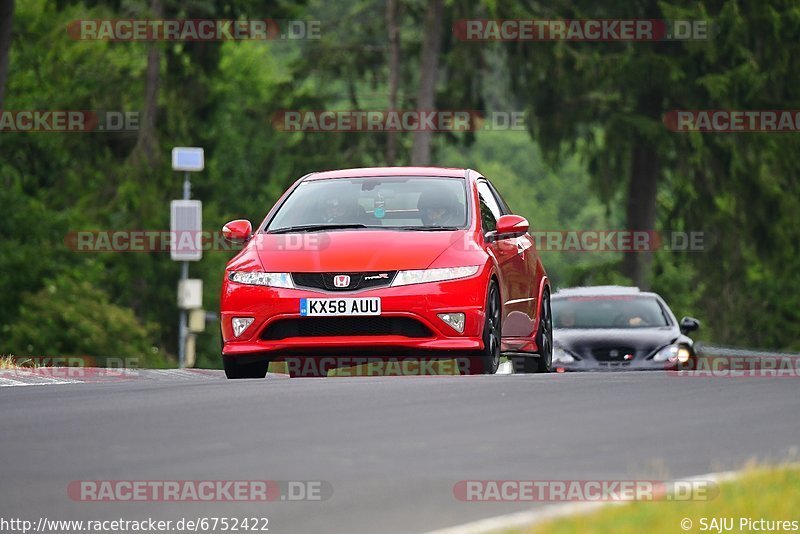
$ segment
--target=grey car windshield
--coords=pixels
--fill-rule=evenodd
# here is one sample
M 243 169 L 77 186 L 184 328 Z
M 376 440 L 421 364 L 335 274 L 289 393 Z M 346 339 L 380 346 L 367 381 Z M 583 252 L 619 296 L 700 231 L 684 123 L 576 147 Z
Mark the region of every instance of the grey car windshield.
M 304 181 L 294 189 L 266 228 L 267 232 L 284 231 L 288 229 L 318 226 L 342 226 L 346 227 L 431 229 L 440 228 L 464 228 L 467 222 L 466 183 L 464 179 L 439 177 L 400 177 L 339 178 Z
M 563 298 L 553 298 L 551 304 L 552 308 L 553 322 L 555 328 L 625 328 L 662 327 L 671 325 L 668 318 L 658 301 L 654 297 L 631 296 L 575 296 Z

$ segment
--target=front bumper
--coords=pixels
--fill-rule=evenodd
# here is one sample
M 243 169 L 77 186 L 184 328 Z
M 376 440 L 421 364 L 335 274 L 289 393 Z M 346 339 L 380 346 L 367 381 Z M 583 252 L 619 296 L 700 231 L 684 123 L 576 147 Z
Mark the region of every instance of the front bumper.
M 393 351 L 468 353 L 483 348 L 482 334 L 485 314 L 484 310 L 486 283 L 480 272 L 473 277 L 449 281 L 380 288 L 350 292 L 328 292 L 303 289 L 287 289 L 237 284 L 226 279 L 223 284 L 221 304 L 221 318 L 224 356 L 233 357 L 253 354 L 351 352 L 373 351 L 377 353 Z M 263 339 L 264 332 L 275 322 L 288 319 L 299 320 L 311 319 L 300 315 L 300 298 L 349 298 L 381 297 L 381 317 L 403 317 L 413 319 L 426 327 L 431 333 L 425 337 L 409 337 L 401 335 L 332 335 L 305 337 L 288 337 L 281 339 Z M 463 333 L 459 333 L 439 318 L 437 313 L 460 312 L 465 314 L 465 325 Z M 238 338 L 234 336 L 231 321 L 233 317 L 253 317 L 254 321 Z
M 553 368 L 562 371 L 632 371 L 655 370 L 672 370 L 677 368 L 677 362 L 672 362 L 666 361 L 660 362 L 656 362 L 651 359 L 636 359 L 628 361 L 600 361 L 593 359 L 586 358 L 569 363 L 554 361 Z

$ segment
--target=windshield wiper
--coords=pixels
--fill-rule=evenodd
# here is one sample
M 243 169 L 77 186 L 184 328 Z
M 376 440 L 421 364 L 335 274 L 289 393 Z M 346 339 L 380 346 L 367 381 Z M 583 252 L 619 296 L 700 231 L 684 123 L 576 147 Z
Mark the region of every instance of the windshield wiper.
M 266 232 L 270 234 L 277 234 L 297 232 L 309 232 L 342 229 L 351 229 L 370 228 L 366 225 L 357 223 L 351 224 L 323 224 L 303 225 L 280 228 Z
M 386 227 L 384 228 L 397 230 L 420 231 L 454 231 L 460 229 L 455 226 L 401 226 L 397 227 Z

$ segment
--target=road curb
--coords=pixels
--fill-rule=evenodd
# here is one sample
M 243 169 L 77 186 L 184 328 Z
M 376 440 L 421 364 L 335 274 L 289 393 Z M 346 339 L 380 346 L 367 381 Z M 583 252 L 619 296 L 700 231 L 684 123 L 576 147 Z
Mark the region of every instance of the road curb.
M 604 501 L 552 504 L 526 511 L 492 517 L 442 529 L 427 532 L 426 534 L 485 534 L 502 531 L 506 529 L 528 527 L 555 519 L 579 515 L 585 515 L 609 506 L 616 506 L 636 502 L 632 500 L 620 500 L 618 501 Z M 673 483 L 692 483 L 702 481 L 711 481 L 715 483 L 725 482 L 739 478 L 746 474 L 745 470 L 710 473 L 671 481 Z

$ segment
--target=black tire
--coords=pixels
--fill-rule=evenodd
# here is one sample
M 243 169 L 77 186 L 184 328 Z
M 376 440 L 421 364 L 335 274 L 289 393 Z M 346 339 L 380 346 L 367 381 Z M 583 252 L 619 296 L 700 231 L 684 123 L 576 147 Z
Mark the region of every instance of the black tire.
M 480 372 L 484 374 L 495 374 L 499 366 L 502 332 L 502 320 L 501 301 L 499 291 L 496 282 L 492 280 L 487 291 L 486 316 L 483 335 L 484 348 L 479 354 L 477 359 L 480 366 Z
M 223 365 L 227 379 L 252 379 L 265 378 L 269 365 L 269 360 L 267 359 L 244 363 L 239 362 L 236 358 L 226 357 L 223 356 Z
M 545 288 L 541 303 L 541 317 L 537 334 L 537 345 L 539 348 L 539 356 L 536 360 L 536 372 L 541 373 L 550 373 L 552 369 L 553 336 L 551 308 L 550 303 L 549 291 Z

